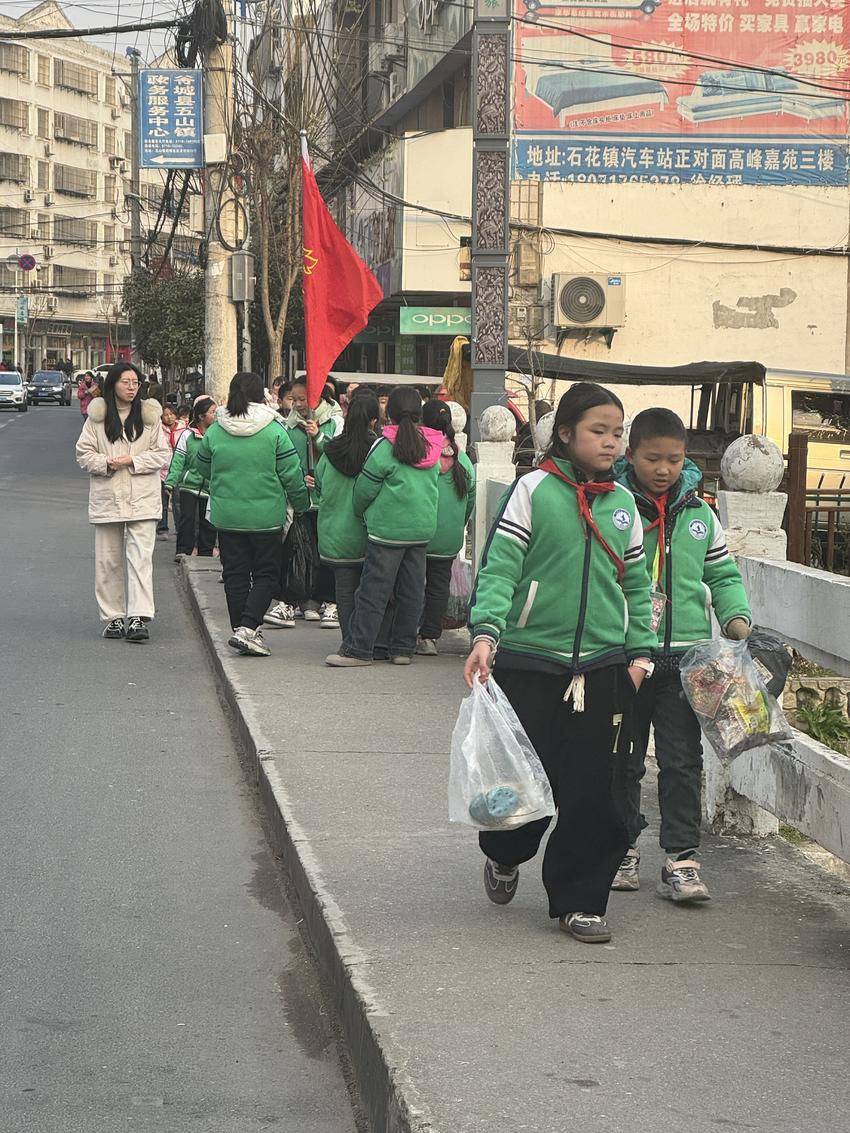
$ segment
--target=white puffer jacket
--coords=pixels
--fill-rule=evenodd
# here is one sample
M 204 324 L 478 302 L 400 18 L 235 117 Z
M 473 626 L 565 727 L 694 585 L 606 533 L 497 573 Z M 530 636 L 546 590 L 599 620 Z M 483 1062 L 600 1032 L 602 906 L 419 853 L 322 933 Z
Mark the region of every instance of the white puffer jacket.
M 79 467 L 90 474 L 89 519 L 92 524 L 160 519 L 162 514 L 160 470 L 171 460 L 171 450 L 161 425 L 162 408 L 157 401 L 149 399 L 142 402 L 143 433 L 132 443 L 123 435 L 115 442 L 109 442 L 105 432 L 106 403 L 103 398 L 95 398 L 90 402 L 87 418 L 76 446 L 76 459 Z M 107 466 L 108 459 L 128 455 L 134 459 L 131 465 L 112 471 Z

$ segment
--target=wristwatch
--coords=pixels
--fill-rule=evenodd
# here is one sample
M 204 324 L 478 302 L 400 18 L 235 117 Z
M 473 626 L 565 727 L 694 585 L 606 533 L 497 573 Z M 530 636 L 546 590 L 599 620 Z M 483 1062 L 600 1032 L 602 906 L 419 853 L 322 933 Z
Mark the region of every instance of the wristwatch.
M 630 662 L 630 666 L 635 666 L 645 671 L 647 678 L 651 677 L 654 674 L 655 666 L 652 661 L 645 658 L 635 658 Z

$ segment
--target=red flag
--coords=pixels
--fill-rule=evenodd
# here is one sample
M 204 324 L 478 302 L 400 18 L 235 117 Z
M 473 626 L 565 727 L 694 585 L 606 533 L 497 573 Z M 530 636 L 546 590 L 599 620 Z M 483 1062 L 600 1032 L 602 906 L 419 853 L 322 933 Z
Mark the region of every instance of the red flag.
M 303 294 L 304 305 L 307 387 L 309 405 L 314 408 L 318 403 L 329 372 L 340 354 L 367 324 L 369 313 L 383 299 L 383 292 L 374 275 L 347 241 L 332 217 L 320 193 L 308 154 L 306 137 L 302 135 L 302 202 L 304 261 Z

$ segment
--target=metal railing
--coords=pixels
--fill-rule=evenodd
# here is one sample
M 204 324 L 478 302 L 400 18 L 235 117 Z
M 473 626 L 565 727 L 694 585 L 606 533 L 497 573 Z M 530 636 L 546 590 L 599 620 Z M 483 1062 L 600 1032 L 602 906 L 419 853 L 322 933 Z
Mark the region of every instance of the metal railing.
M 835 504 L 807 503 L 805 514 L 805 543 L 808 565 L 833 573 L 850 574 L 850 504 Z

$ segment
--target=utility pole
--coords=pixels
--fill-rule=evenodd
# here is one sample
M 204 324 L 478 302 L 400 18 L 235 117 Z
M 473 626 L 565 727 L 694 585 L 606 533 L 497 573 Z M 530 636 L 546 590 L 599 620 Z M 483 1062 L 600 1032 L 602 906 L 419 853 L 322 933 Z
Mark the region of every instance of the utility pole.
M 232 62 L 232 16 L 227 14 L 228 35 L 226 43 L 216 44 L 203 56 L 205 174 L 204 181 L 204 210 L 207 239 L 207 261 L 205 275 L 205 383 L 207 392 L 222 404 L 226 399 L 230 381 L 237 369 L 237 329 L 236 308 L 231 299 L 231 254 L 222 241 L 233 247 L 235 243 L 236 214 L 233 207 L 226 207 L 232 200 L 232 193 L 228 186 L 229 128 L 233 124 L 235 111 Z
M 473 41 L 472 45 L 473 135 L 472 264 L 472 321 L 471 358 L 473 377 L 471 416 L 472 438 L 477 438 L 477 422 L 484 409 L 504 399 L 507 362 L 507 338 L 509 278 L 510 111 L 511 39 L 511 0 L 474 0 Z
M 136 48 L 127 47 L 126 53 L 130 61 L 131 73 L 130 95 L 131 99 L 131 128 L 132 152 L 130 156 L 131 176 L 131 194 L 129 198 L 131 226 L 131 272 L 136 272 L 142 265 L 141 216 L 140 138 L 140 86 L 139 81 L 140 53 Z M 134 329 L 131 325 L 131 361 L 138 366 L 139 360 Z

